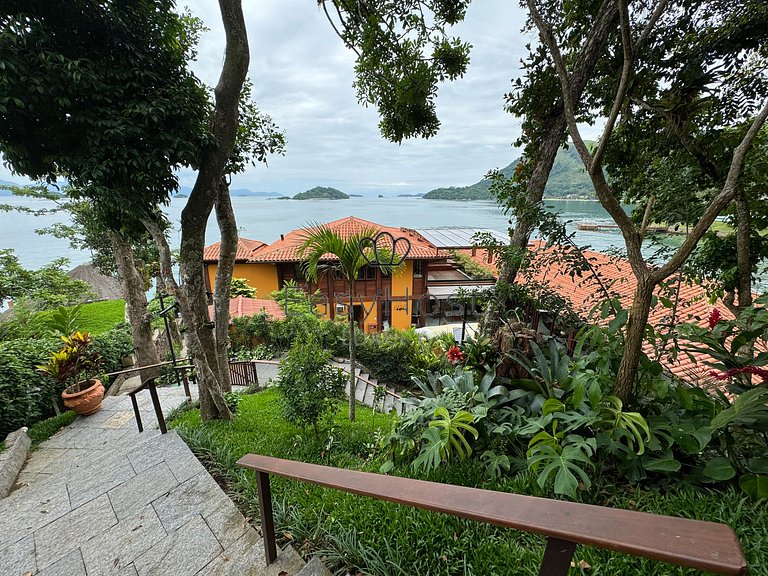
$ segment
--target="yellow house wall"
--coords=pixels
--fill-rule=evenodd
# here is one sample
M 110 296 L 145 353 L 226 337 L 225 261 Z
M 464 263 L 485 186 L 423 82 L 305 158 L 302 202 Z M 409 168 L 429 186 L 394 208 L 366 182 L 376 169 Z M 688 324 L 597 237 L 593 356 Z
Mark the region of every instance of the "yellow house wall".
M 397 273 L 392 278 L 392 297 L 405 296 L 407 287 L 409 297 L 413 295 L 413 261 L 407 259 L 404 269 Z M 398 302 L 396 301 L 391 304 L 392 310 L 392 327 L 400 329 L 405 329 L 409 328 L 411 324 L 412 302 L 409 302 L 407 313 L 404 301 Z
M 274 264 L 235 263 L 232 277 L 243 278 L 247 281 L 248 285 L 257 291 L 256 298 L 268 298 L 272 292 L 278 289 L 277 271 Z M 215 277 L 217 266 L 216 264 L 208 264 L 208 272 L 209 286 L 213 287 L 215 282 Z

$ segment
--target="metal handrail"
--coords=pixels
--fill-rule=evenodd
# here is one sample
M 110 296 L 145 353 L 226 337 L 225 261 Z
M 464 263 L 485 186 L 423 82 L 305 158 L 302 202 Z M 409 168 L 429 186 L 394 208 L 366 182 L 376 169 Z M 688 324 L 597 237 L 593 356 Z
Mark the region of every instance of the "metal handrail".
M 238 460 L 237 465 L 256 471 L 262 530 L 268 566 L 277 558 L 269 475 L 276 475 L 355 494 L 537 534 L 546 537 L 547 543 L 539 574 L 543 576 L 565 576 L 568 572 L 576 545 L 587 545 L 720 574 L 737 576 L 747 574 L 748 568 L 741 546 L 733 530 L 724 524 L 534 497 L 329 467 L 252 454 L 247 454 Z

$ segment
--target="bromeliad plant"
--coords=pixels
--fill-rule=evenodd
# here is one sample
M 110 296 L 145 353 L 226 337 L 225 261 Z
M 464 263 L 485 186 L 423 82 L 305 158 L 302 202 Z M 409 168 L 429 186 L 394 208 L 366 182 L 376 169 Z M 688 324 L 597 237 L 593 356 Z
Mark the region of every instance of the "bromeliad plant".
M 97 351 L 91 348 L 92 336 L 86 332 L 75 331 L 70 335 L 61 337 L 63 344 L 60 350 L 53 352 L 47 364 L 37 366 L 38 370 L 49 376 L 56 382 L 59 392 L 69 389 L 72 392 L 78 392 L 85 388 L 89 387 L 89 383 L 98 375 L 104 363 L 104 359 Z

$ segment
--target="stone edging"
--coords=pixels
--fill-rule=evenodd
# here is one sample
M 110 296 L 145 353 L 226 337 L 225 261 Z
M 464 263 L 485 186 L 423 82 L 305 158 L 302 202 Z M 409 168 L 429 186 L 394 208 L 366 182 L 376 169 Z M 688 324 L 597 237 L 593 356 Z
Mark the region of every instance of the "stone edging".
M 22 427 L 14 432 L 10 433 L 5 440 L 5 448 L 0 454 L 0 499 L 5 498 L 10 492 L 17 479 L 19 472 L 26 461 L 31 442 L 30 438 L 26 434 L 28 428 Z

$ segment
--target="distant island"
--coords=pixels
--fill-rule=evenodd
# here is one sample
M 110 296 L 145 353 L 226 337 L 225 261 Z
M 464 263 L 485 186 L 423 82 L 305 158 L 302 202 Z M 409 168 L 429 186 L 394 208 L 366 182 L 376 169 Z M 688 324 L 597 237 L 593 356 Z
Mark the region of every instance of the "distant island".
M 342 199 L 348 199 L 350 196 L 337 189 L 329 187 L 320 187 L 318 186 L 301 193 L 294 195 L 293 199 L 296 200 L 319 199 L 331 199 L 335 200 Z
M 545 189 L 545 197 L 552 198 L 566 198 L 595 199 L 594 188 L 575 149 L 572 145 L 567 150 L 559 149 Z M 489 200 L 493 199 L 490 191 L 491 179 L 484 179 L 470 186 L 439 188 L 432 190 L 422 197 L 426 199 L 457 200 Z M 518 158 L 500 171 L 507 179 L 513 175 L 520 159 Z
M 406 198 L 414 197 L 421 198 L 425 196 L 425 193 L 416 193 L 414 194 L 401 194 L 397 195 L 397 197 Z
M 174 198 L 182 199 L 184 198 L 188 198 L 188 195 L 181 193 L 179 193 L 175 195 Z
M 359 198 L 364 196 L 363 195 L 357 194 L 349 194 L 348 197 L 350 198 L 355 197 Z

